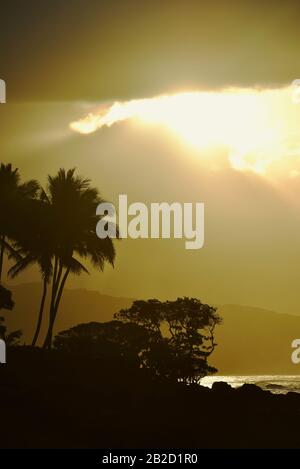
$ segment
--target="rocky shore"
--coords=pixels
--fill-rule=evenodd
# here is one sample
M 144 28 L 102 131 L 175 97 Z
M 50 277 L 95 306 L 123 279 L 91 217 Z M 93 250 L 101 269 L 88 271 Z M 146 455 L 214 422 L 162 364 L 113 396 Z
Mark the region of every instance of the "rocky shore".
M 95 361 L 75 360 L 57 353 L 38 350 L 23 352 L 21 348 L 9 354 L 8 364 L 0 366 L 0 387 L 1 417 L 0 448 L 300 448 L 300 394 L 277 395 L 261 390 L 258 386 L 246 384 L 235 390 L 225 383 L 215 383 L 211 389 L 196 385 L 186 385 L 154 379 L 140 370 L 127 369 L 125 364 Z

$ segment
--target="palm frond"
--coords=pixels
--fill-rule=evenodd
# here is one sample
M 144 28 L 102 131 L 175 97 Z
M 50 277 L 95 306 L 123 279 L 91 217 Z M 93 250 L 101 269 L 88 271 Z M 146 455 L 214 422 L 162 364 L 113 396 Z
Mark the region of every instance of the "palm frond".
M 23 271 L 30 266 L 35 264 L 36 260 L 36 257 L 31 255 L 32 254 L 28 254 L 27 256 L 18 261 L 15 265 L 10 268 L 8 272 L 8 276 L 11 278 L 15 278 L 17 276 Z

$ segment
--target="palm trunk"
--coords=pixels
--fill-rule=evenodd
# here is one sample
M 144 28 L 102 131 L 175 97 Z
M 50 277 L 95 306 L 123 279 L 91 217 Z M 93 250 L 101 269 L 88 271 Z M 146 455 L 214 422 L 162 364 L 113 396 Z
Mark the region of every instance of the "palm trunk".
M 0 244 L 1 242 L 0 253 L 0 283 L 2 279 L 2 274 L 4 258 L 5 246 L 5 235 L 2 235 L 1 237 Z
M 49 322 L 48 329 L 43 345 L 43 349 L 47 348 L 49 340 L 49 331 L 51 327 L 52 320 L 55 301 L 56 294 L 59 283 L 62 270 L 60 266 L 58 271 L 58 259 L 59 258 L 55 257 L 54 265 L 54 269 L 52 282 L 51 293 L 51 299 L 49 311 Z
M 52 284 L 52 291 L 51 295 L 50 312 L 50 319 L 52 313 L 53 307 L 55 300 L 57 290 L 60 280 L 62 269 L 61 267 L 58 266 L 58 260 L 55 256 L 54 269 Z M 58 268 L 59 267 L 59 271 Z
M 60 277 L 56 285 L 56 290 L 55 295 L 56 297 L 53 302 L 50 309 L 50 319 L 49 326 L 43 348 L 48 349 L 52 348 L 51 347 L 53 334 L 53 330 L 58 310 L 60 302 L 65 285 L 68 276 L 71 268 L 67 268 L 65 272 L 62 280 L 59 286 L 59 283 Z
M 65 272 L 57 297 L 55 305 L 55 316 L 57 313 L 58 309 L 62 295 L 65 285 L 67 279 L 70 272 L 70 268 L 68 267 Z
M 32 343 L 32 346 L 35 346 L 36 343 L 40 332 L 43 316 L 44 307 L 47 293 L 47 283 L 46 279 L 44 279 L 43 284 L 43 292 L 41 301 L 40 308 L 37 325 L 36 329 Z

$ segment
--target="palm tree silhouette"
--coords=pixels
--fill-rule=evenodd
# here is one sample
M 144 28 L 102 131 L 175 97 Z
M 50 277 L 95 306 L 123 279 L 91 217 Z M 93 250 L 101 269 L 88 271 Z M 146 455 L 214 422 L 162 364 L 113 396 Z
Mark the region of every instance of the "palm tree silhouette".
M 112 238 L 100 239 L 96 237 L 96 226 L 99 218 L 96 214 L 96 208 L 103 200 L 100 196 L 97 189 L 90 187 L 90 181 L 75 175 L 75 169 L 68 170 L 60 169 L 55 177 L 48 176 L 48 188 L 44 195 L 44 200 L 48 203 L 51 223 L 48 234 L 48 246 L 52 246 L 53 262 L 53 268 L 48 330 L 44 343 L 44 348 L 51 348 L 53 330 L 64 288 L 68 277 L 70 273 L 79 275 L 83 272 L 89 273 L 85 266 L 76 258 L 89 259 L 94 267 L 103 270 L 106 261 L 113 265 L 115 257 L 115 251 Z
M 11 164 L 6 165 L 2 163 L 0 167 L 0 283 L 2 278 L 3 265 L 5 252 L 13 252 L 11 245 L 6 241 L 9 239 L 13 239 L 18 236 L 18 231 L 25 228 L 20 226 L 19 221 L 20 221 L 19 216 L 20 207 L 29 200 L 35 197 L 39 189 L 39 185 L 34 179 L 21 184 L 18 169 L 13 169 Z
M 50 209 L 49 204 L 45 203 L 43 190 L 40 190 L 40 198 L 32 200 L 26 217 L 30 226 L 30 230 L 25 230 L 19 234 L 18 240 L 13 243 L 14 254 L 10 255 L 18 261 L 9 269 L 8 274 L 13 279 L 33 264 L 37 264 L 41 274 L 43 283 L 43 287 L 38 317 L 36 328 L 32 342 L 32 346 L 36 345 L 40 333 L 48 287 L 53 271 L 52 266 L 53 246 L 49 245 L 50 240 L 48 234 L 50 227 Z

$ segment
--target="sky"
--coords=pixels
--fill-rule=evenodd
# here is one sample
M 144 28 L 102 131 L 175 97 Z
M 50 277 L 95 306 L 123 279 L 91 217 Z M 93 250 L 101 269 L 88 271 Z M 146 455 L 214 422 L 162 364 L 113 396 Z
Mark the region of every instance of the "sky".
M 12 0 L 1 4 L 0 53 L 2 78 L 9 84 L 9 100 L 38 100 L 45 101 L 127 99 L 153 96 L 162 93 L 197 87 L 213 88 L 227 86 L 274 86 L 292 81 L 298 74 L 300 62 L 299 45 L 299 1 L 238 1 L 144 0 L 98 0 L 63 2 L 59 0 Z
M 0 106 L 0 143 L 1 161 L 9 162 L 18 167 L 24 179 L 37 178 L 45 185 L 47 174 L 54 174 L 61 167 L 76 167 L 78 173 L 88 177 L 106 199 L 116 203 L 120 194 L 128 194 L 129 202 L 205 202 L 205 246 L 197 251 L 185 251 L 182 240 L 123 240 L 117 243 L 116 268 L 70 280 L 69 286 L 97 289 L 103 293 L 137 298 L 195 296 L 214 304 L 234 303 L 262 307 L 288 313 L 300 314 L 300 299 L 298 293 L 300 254 L 299 236 L 300 230 L 299 202 L 300 198 L 300 103 L 293 101 L 292 81 L 300 77 L 299 28 L 300 6 L 295 2 L 272 2 L 130 1 L 12 1 L 1 6 L 0 23 L 0 76 L 7 84 L 7 104 Z M 105 125 L 86 135 L 72 129 L 69 124 L 81 122 L 89 116 L 107 117 L 117 103 L 118 114 L 110 126 Z M 39 279 L 36 271 L 30 271 L 16 282 Z M 126 119 L 119 118 L 125 111 Z

